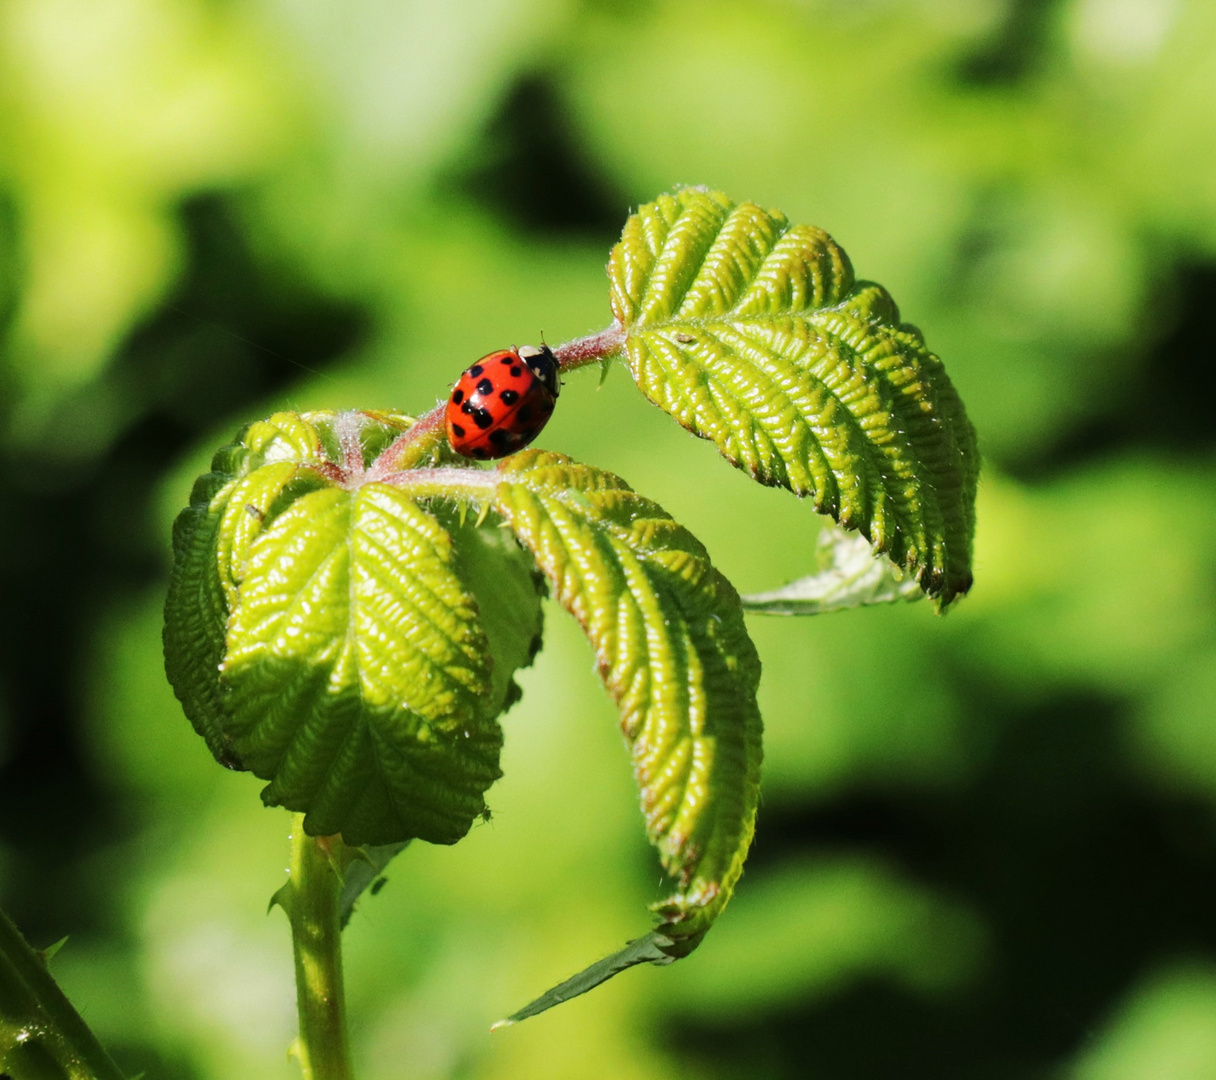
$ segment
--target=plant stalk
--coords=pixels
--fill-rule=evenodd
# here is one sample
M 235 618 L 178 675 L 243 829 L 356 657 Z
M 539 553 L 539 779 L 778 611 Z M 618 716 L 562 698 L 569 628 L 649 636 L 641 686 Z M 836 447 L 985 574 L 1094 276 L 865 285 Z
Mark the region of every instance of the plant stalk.
M 341 953 L 340 906 L 341 877 L 339 872 L 341 839 L 337 837 L 310 837 L 303 831 L 304 814 L 293 814 L 288 884 L 275 896 L 288 915 L 293 939 L 299 1020 L 299 1034 L 296 1048 L 305 1080 L 354 1080 L 346 1022 Z
M 626 336 L 624 328 L 615 320 L 611 325 L 598 333 L 564 343 L 553 350 L 558 360 L 561 371 L 565 373 L 586 365 L 604 360 L 618 352 L 624 343 Z
M 123 1075 L 52 978 L 42 955 L 31 947 L 5 912 L 0 908 L 0 1072 L 21 1080 L 123 1080 Z
M 367 478 L 371 480 L 379 479 L 384 474 L 415 467 L 429 455 L 432 447 L 446 439 L 445 420 L 446 400 L 441 402 L 417 419 L 415 423 L 385 450 L 369 472 Z

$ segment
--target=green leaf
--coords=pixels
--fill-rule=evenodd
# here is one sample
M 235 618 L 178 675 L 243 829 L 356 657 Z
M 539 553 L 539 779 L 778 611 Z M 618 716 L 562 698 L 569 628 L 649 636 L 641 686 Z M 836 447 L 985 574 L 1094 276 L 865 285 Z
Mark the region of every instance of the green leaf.
M 490 699 L 495 714 L 513 705 L 523 695 L 513 676 L 517 670 L 531 665 L 542 644 L 543 612 L 541 601 L 546 592 L 544 578 L 538 571 L 530 554 L 523 549 L 510 531 L 500 527 L 498 522 L 476 526 L 458 521 L 457 516 L 432 507 L 432 511 L 447 528 L 453 540 L 457 573 L 476 598 L 480 622 L 485 632 L 494 661 L 491 673 Z
M 478 599 L 479 617 L 489 643 L 489 654 L 494 657 L 491 679 L 490 698 L 495 714 L 510 707 L 522 694 L 513 676 L 518 669 L 530 665 L 541 646 L 543 581 L 530 555 L 521 548 L 511 533 L 499 527 L 461 523 L 459 513 L 438 508 L 434 511 L 452 538 L 458 576 Z M 340 922 L 345 928 L 362 893 L 381 881 L 389 862 L 407 846 L 405 842 L 385 845 L 345 848 L 340 899 Z
M 916 599 L 923 595 L 916 580 L 904 574 L 885 557 L 875 555 L 864 537 L 850 534 L 836 527 L 826 526 L 820 532 L 817 545 L 818 572 L 795 581 L 781 588 L 741 597 L 745 611 L 776 615 L 812 615 L 864 606 Z
M 487 707 L 490 675 L 487 642 L 476 617 L 474 603 L 452 568 L 451 540 L 440 524 L 400 491 L 375 482 L 352 492 L 334 488 L 309 493 L 294 501 L 251 546 L 240 594 L 229 623 L 227 652 L 221 668 L 230 716 L 227 726 L 236 754 L 254 774 L 272 781 L 262 794 L 265 802 L 307 812 L 306 831 L 317 836 L 341 832 L 348 844 L 387 843 L 413 837 L 449 844 L 461 838 L 484 805 L 483 792 L 497 777 L 501 734 Z
M 347 845 L 394 845 L 416 838 L 452 844 L 466 833 L 475 818 L 487 813 L 483 793 L 497 777 L 502 736 L 495 717 L 520 694 L 512 675 L 536 653 L 540 635 L 539 577 L 529 556 L 503 530 L 459 524 L 454 512 L 442 511 L 460 540 L 460 551 L 435 512 L 384 478 L 396 468 L 376 468 L 376 460 L 412 422 L 407 418 L 374 413 L 279 414 L 246 430 L 238 443 L 221 451 L 175 527 L 175 564 L 165 616 L 166 668 L 185 710 L 220 762 L 268 779 L 264 801 L 303 812 L 308 833 L 341 833 Z
M 653 908 L 661 915 L 660 933 L 671 939 L 668 955 L 681 956 L 692 950 L 724 907 L 740 874 L 754 826 L 761 754 L 761 722 L 755 696 L 760 672 L 759 660 L 745 628 L 738 594 L 711 564 L 702 544 L 654 503 L 634 493 L 620 478 L 555 454 L 527 450 L 502 461 L 494 505 L 549 579 L 557 600 L 576 617 L 594 646 L 600 673 L 620 709 L 622 730 L 630 746 L 648 835 L 678 888 Z
M 277 508 L 285 487 L 294 481 L 297 490 L 315 488 L 324 482 L 316 469 L 327 462 L 320 429 L 333 420 L 330 414 L 315 414 L 311 417 L 281 413 L 243 428 L 234 442 L 216 452 L 211 471 L 196 480 L 188 507 L 175 520 L 173 534 L 174 561 L 165 608 L 164 645 L 167 674 L 187 716 L 218 761 L 233 769 L 242 767 L 222 726 L 225 713 L 218 673 L 225 649 L 225 624 L 237 590 L 248 548 Z M 390 417 L 383 424 L 396 434 L 408 427 L 408 417 Z
M 341 928 L 345 929 L 363 892 L 371 886 L 373 894 L 379 889 L 373 887 L 375 882 L 384 880 L 382 876 L 389 862 L 409 846 L 407 841 L 392 844 L 355 847 L 344 846 L 344 854 L 342 870 L 342 885 L 339 897 L 339 923 Z
M 675 958 L 670 952 L 675 942 L 654 930 L 642 937 L 629 942 L 621 949 L 554 987 L 507 1018 L 492 1025 L 491 1031 L 528 1019 L 564 1002 L 586 993 L 621 972 L 643 963 L 662 965 L 671 963 Z
M 690 431 L 715 443 L 723 456 L 761 482 L 810 498 L 818 511 L 865 536 L 878 551 L 909 572 L 942 607 L 969 589 L 978 457 L 973 429 L 939 359 L 928 350 L 918 329 L 900 322 L 898 308 L 881 285 L 856 280 L 845 252 L 825 233 L 749 203 L 735 204 L 720 193 L 689 188 L 642 206 L 628 221 L 609 263 L 612 309 L 625 334 L 624 351 L 631 373 L 644 394 Z
M 173 528 L 174 561 L 167 594 L 163 640 L 167 676 L 193 727 L 203 737 L 214 757 L 229 768 L 241 768 L 223 730 L 224 707 L 217 673 L 224 654 L 227 604 L 216 558 L 220 527 L 226 502 L 223 497 L 227 475 L 218 471 L 202 476 L 195 484 L 190 505 L 178 515 Z

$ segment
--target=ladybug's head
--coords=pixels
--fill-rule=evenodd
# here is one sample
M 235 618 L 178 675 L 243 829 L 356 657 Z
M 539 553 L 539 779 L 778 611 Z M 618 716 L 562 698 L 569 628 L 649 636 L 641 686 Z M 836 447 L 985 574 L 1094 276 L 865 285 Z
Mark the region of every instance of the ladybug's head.
M 519 357 L 536 377 L 555 398 L 560 394 L 559 366 L 558 361 L 548 346 L 543 344 L 539 346 L 523 346 L 517 350 Z

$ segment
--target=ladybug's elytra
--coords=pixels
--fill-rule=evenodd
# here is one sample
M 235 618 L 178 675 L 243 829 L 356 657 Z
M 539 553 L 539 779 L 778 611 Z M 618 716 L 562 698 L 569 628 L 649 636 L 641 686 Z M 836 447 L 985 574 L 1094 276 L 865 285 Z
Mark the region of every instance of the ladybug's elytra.
M 513 348 L 488 354 L 467 369 L 455 385 L 446 408 L 446 430 L 451 447 L 463 456 L 485 460 L 503 457 L 522 448 L 532 441 L 550 418 L 560 391 L 559 365 L 548 345 Z

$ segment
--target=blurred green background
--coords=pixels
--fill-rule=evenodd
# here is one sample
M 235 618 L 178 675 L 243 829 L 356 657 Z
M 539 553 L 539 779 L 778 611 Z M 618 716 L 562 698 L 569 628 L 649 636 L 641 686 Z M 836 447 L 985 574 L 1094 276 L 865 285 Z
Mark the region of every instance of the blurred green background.
M 736 901 L 697 955 L 669 969 L 641 969 L 528 1024 L 488 1036 L 489 1023 L 648 926 L 644 906 L 660 889 L 614 717 L 577 628 L 551 607 L 546 650 L 524 678 L 525 700 L 506 716 L 505 778 L 489 792 L 494 818 L 454 849 L 412 846 L 347 931 L 354 1042 L 363 1079 L 674 1078 L 1185 1080 L 1216 1077 L 1216 372 L 1216 6 L 1205 0 L 350 0 L 2 0 L 0 25 L 0 900 L 38 946 L 71 934 L 53 969 L 122 1064 L 155 1080 L 290 1079 L 294 1008 L 287 923 L 264 909 L 285 868 L 287 815 L 260 808 L 257 780 L 215 767 L 163 682 L 159 636 L 170 521 L 213 450 L 246 421 L 283 407 L 428 408 L 472 359 L 502 345 L 571 338 L 608 323 L 605 256 L 629 209 L 680 183 L 710 184 L 832 231 L 863 276 L 883 281 L 945 360 L 978 428 L 985 454 L 973 594 L 945 619 L 922 605 L 751 624 L 765 664 L 766 773 L 756 844 Z M 691 527 L 743 592 L 774 586 L 810 570 L 816 520 L 786 493 L 759 489 L 651 407 L 619 370 L 573 375 L 541 444 L 616 471 Z

